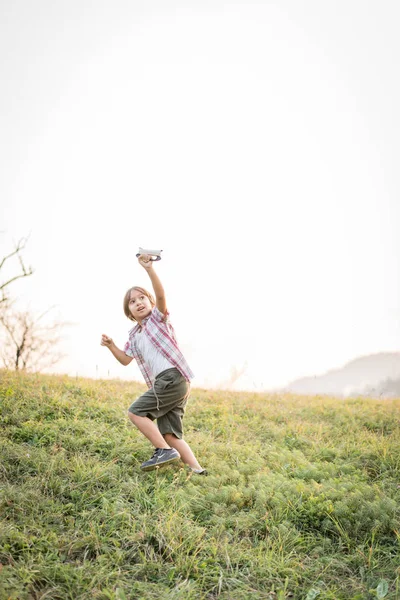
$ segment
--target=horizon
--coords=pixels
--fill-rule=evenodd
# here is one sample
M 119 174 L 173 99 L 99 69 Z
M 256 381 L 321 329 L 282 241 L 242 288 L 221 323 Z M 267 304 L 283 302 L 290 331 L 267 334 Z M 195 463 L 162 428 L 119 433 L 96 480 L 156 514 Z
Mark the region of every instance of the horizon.
M 368 355 L 359 356 L 338 367 L 330 369 L 322 373 L 306 375 L 291 381 L 284 387 L 256 389 L 237 386 L 240 379 L 230 382 L 223 387 L 212 386 L 208 387 L 197 385 L 192 382 L 191 389 L 216 392 L 223 391 L 238 393 L 249 393 L 273 395 L 282 393 L 291 395 L 310 396 L 322 396 L 346 399 L 357 397 L 362 397 L 374 399 L 389 399 L 398 398 L 400 393 L 400 352 L 381 352 Z M 336 376 L 345 375 L 349 378 L 349 368 L 357 363 L 366 362 L 370 359 L 381 359 L 396 358 L 396 363 L 391 365 L 390 370 L 388 363 L 384 363 L 384 369 L 374 375 L 368 383 L 363 376 L 361 382 L 353 379 L 351 384 L 348 379 L 345 385 L 338 383 Z M 36 371 L 20 369 L 19 373 L 30 375 L 41 375 L 59 377 L 66 377 L 77 380 L 82 379 L 97 381 L 121 382 L 126 383 L 132 382 L 146 386 L 142 377 L 134 378 L 124 378 L 117 376 L 102 376 L 98 374 L 91 376 L 74 373 L 58 372 L 55 366 L 52 370 L 46 370 Z M 326 379 L 332 377 L 327 382 L 336 384 L 336 390 L 328 390 Z M 387 384 L 396 384 L 396 392 L 387 389 Z M 14 371 L 4 367 L 0 367 L 0 371 Z

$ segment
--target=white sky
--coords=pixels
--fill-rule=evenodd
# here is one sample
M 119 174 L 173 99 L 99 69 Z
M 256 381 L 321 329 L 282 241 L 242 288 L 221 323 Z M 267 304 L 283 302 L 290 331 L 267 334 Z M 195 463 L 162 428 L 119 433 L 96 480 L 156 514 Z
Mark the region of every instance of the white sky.
M 99 342 L 101 333 L 108 333 L 121 348 L 131 325 L 120 308 L 126 288 L 149 283 L 135 256 L 138 246 L 164 248 L 163 259 L 156 267 L 165 285 L 173 324 L 196 377 L 195 386 L 223 386 L 231 379 L 232 369 L 247 368 L 235 387 L 259 389 L 284 385 L 297 377 L 323 372 L 362 354 L 399 349 L 400 316 L 400 163 L 399 4 L 395 1 L 291 1 L 247 2 L 82 0 L 54 1 L 7 0 L 1 3 L 1 180 L 0 251 L 3 256 L 15 240 L 32 232 L 25 256 L 37 272 L 9 289 L 37 311 L 56 304 L 61 317 L 76 324 L 68 329 L 64 349 L 69 356 L 54 370 L 78 375 L 142 379 L 136 366 L 122 367 Z

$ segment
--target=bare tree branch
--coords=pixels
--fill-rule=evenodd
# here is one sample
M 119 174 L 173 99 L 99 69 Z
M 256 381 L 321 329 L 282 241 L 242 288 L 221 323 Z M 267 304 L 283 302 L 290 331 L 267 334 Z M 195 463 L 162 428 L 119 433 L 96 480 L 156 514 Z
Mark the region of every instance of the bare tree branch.
M 13 256 L 19 253 L 25 247 L 27 240 L 26 238 L 21 238 L 23 239 L 19 240 L 14 251 L 7 255 L 3 258 L 0 264 L 0 269 L 1 269 L 6 261 Z
M 19 279 L 32 275 L 34 271 L 31 266 L 27 268 L 25 264 L 21 253 L 24 249 L 26 245 L 29 238 L 22 238 L 17 242 L 14 250 L 7 255 L 2 258 L 0 264 L 0 272 L 8 260 L 17 255 L 19 261 L 20 267 L 20 273 L 17 274 L 11 277 L 4 282 L 0 284 L 0 291 L 2 295 L 0 299 L 0 304 L 7 301 L 8 298 L 6 289 L 10 284 Z
M 0 292 L 10 284 L 16 280 L 30 275 L 33 273 L 33 270 L 31 270 L 18 275 L 17 275 L 8 280 L 4 283 L 0 285 Z

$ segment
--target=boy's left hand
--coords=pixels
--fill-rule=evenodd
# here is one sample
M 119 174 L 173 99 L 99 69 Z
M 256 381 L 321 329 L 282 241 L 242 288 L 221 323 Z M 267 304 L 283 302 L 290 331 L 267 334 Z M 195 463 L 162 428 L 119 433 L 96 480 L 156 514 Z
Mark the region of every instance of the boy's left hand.
M 147 270 L 151 270 L 153 267 L 153 261 L 152 261 L 150 256 L 148 255 L 140 255 L 138 258 L 138 260 L 139 264 Z

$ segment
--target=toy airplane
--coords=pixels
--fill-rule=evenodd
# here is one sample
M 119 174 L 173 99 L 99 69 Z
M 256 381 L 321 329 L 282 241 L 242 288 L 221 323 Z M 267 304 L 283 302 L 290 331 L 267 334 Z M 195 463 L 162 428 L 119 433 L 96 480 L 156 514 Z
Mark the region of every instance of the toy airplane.
M 141 255 L 148 255 L 152 257 L 157 257 L 155 258 L 151 258 L 149 259 L 153 261 L 157 261 L 161 260 L 161 254 L 162 250 L 146 249 L 139 247 L 138 252 L 135 257 L 139 257 Z

